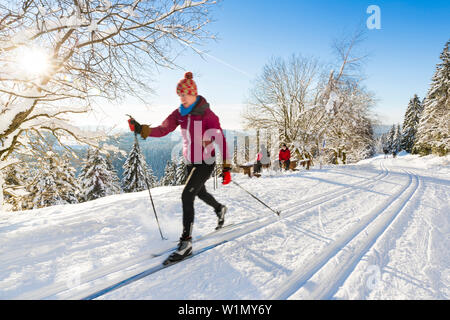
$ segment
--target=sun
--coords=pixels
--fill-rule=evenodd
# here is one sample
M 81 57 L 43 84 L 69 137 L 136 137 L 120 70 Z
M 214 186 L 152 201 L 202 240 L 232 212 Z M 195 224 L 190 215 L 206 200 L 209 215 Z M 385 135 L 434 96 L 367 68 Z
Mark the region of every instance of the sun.
M 48 54 L 42 48 L 34 47 L 23 47 L 19 52 L 17 58 L 18 67 L 29 76 L 35 77 L 44 76 L 50 69 L 50 58 Z

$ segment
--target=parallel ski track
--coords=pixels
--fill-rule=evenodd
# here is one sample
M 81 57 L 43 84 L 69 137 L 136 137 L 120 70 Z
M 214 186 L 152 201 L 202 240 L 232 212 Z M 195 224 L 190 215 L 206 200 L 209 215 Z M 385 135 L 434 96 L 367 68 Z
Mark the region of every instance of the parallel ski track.
M 348 189 L 370 185 L 385 178 L 390 173 L 380 162 L 381 172 L 371 177 L 363 177 L 365 181 L 352 184 L 354 185 L 338 187 L 336 189 L 317 195 L 310 199 L 303 200 L 297 205 L 290 205 L 288 210 L 281 208 L 282 214 L 282 219 L 304 212 L 324 203 L 335 200 L 349 192 Z M 143 268 L 139 265 L 146 261 L 155 261 L 162 254 L 172 251 L 173 247 L 162 250 L 164 251 L 154 254 L 156 258 L 148 258 L 153 254 L 149 252 L 133 259 L 130 259 L 116 264 L 110 268 L 104 268 L 90 272 L 82 277 L 83 283 L 80 285 L 94 281 L 123 270 L 130 269 L 131 277 L 153 268 L 147 265 Z M 211 233 L 212 236 L 217 235 L 219 239 L 215 242 L 219 244 L 210 243 L 200 246 L 196 249 L 197 254 L 204 252 L 206 247 L 212 248 L 250 233 L 280 221 L 280 218 L 265 217 L 261 217 L 237 223 L 236 226 L 224 233 L 223 237 L 220 237 L 221 232 L 215 233 Z M 69 289 L 66 282 L 59 282 L 54 284 L 20 296 L 16 298 L 23 299 L 40 299 L 51 298 Z M 85 298 L 89 296 L 85 293 L 76 295 L 75 299 Z M 206 236 L 199 236 L 198 241 L 205 241 Z M 116 279 L 113 283 L 107 282 L 110 286 L 120 282 Z M 252 227 L 243 229 L 242 227 L 250 223 Z M 260 223 L 255 225 L 254 223 L 260 221 Z M 132 268 L 137 266 L 136 271 Z M 161 269 L 155 270 L 153 274 Z M 301 211 L 296 210 L 301 209 Z
M 160 264 L 156 265 L 137 274 L 123 280 L 103 289 L 92 294 L 86 297 L 82 298 L 82 300 L 92 300 L 101 296 L 107 293 L 111 292 L 129 284 L 137 281 L 147 276 L 155 273 L 166 268 L 168 268 L 174 264 L 166 266 L 160 263 Z M 196 256 L 197 255 L 214 248 L 223 244 L 227 242 L 226 240 L 207 246 L 195 252 L 190 256 L 186 258 L 182 261 L 177 263 L 181 263 Z
M 355 268 L 358 263 L 361 259 L 370 249 L 375 243 L 379 237 L 385 233 L 396 217 L 402 213 L 407 204 L 416 194 L 420 184 L 418 176 L 409 172 L 405 171 L 409 177 L 409 182 L 393 195 L 386 201 L 376 207 L 356 225 L 344 235 L 335 241 L 311 261 L 308 261 L 308 268 L 299 270 L 285 280 L 283 284 L 275 290 L 270 299 L 277 299 L 275 300 L 287 299 L 299 290 L 316 274 L 328 266 L 329 272 L 321 279 L 321 283 L 312 290 L 309 294 L 308 299 L 331 299 Z M 330 260 L 339 255 L 338 265 L 330 265 Z M 351 250 L 343 250 L 349 243 L 353 244 Z
M 389 170 L 388 170 L 382 166 L 382 171 L 378 174 L 366 181 L 360 183 L 356 183 L 350 186 L 336 188 L 339 190 L 324 193 L 309 200 L 305 200 L 302 204 L 292 207 L 292 205 L 288 211 L 282 211 L 282 219 L 302 213 L 324 203 L 335 200 L 344 195 L 347 195 L 349 191 L 347 189 L 357 187 L 364 187 L 375 183 L 389 175 Z M 244 224 L 252 223 L 252 227 L 243 229 L 242 228 L 236 229 L 234 228 L 224 234 L 220 238 L 221 233 L 217 233 L 217 240 L 211 244 L 206 243 L 197 247 L 195 255 L 194 256 L 223 244 L 241 237 L 280 221 L 280 218 L 274 217 L 265 217 L 251 220 Z M 113 283 L 104 289 L 100 290 L 82 298 L 83 299 L 92 299 L 97 298 L 105 294 L 113 291 L 117 289 L 163 269 L 165 268 L 159 265 L 157 265 L 143 270 L 122 281 Z M 299 207 L 303 207 L 301 211 L 297 211 Z M 261 222 L 255 224 L 259 219 Z M 168 252 L 171 250 L 167 250 L 164 252 Z M 349 192 L 354 192 L 355 190 Z

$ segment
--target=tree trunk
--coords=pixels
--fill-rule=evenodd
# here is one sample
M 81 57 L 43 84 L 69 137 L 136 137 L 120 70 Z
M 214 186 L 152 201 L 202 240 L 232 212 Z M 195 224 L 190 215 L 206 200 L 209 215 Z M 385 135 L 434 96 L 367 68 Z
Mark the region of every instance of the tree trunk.
M 259 153 L 260 151 L 260 131 L 258 128 L 256 131 L 256 152 Z
M 244 149 L 245 147 L 244 153 L 245 151 L 245 161 L 248 162 L 250 161 L 249 146 L 250 148 L 249 143 L 249 138 L 247 135 L 245 138 L 245 145 Z

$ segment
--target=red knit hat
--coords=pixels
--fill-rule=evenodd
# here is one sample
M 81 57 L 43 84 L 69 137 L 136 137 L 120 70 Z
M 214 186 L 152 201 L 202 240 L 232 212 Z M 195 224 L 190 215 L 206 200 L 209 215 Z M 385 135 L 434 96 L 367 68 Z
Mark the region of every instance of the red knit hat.
M 180 80 L 177 86 L 177 95 L 179 95 L 183 93 L 190 95 L 196 96 L 198 95 L 196 83 L 194 81 L 192 72 L 188 72 L 184 74 L 184 79 Z

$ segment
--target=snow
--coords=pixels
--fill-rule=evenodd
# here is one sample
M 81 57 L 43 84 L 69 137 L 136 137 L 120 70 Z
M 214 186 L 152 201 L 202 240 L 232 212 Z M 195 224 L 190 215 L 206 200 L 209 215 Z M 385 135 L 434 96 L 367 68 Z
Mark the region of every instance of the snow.
M 23 102 L 17 103 L 14 106 L 14 108 L 6 109 L 2 110 L 2 119 L 0 122 L 0 134 L 1 134 L 7 131 L 14 119 L 17 115 L 28 110 L 32 105 L 35 99 L 23 99 Z M 24 92 L 23 95 L 34 96 L 38 97 L 40 95 L 37 89 L 32 89 L 28 92 Z M 2 147 L 8 146 L 5 142 Z
M 339 100 L 339 97 L 337 93 L 333 91 L 331 91 L 329 99 L 325 107 L 325 110 L 328 112 L 332 112 L 336 102 Z
M 233 184 L 214 190 L 212 178 L 207 183 L 207 188 L 218 200 L 229 207 L 225 223 L 236 223 L 235 227 L 194 243 L 194 251 L 218 241 L 229 240 L 188 260 L 157 272 L 99 297 L 99 299 L 423 299 L 450 299 L 450 222 L 450 157 L 418 156 L 401 153 L 394 159 L 379 155 L 352 165 L 315 168 L 309 171 L 285 172 L 264 171 L 259 179 L 233 173 L 233 179 L 273 208 L 282 211 L 281 219 Z M 150 255 L 173 247 L 181 232 L 181 186 L 151 189 L 163 234 L 170 240 L 161 240 L 149 199 L 148 191 L 111 196 L 80 204 L 49 207 L 32 211 L 4 214 L 0 218 L 0 299 L 79 299 L 161 263 L 165 255 L 154 258 Z M 211 208 L 197 199 L 193 239 L 213 231 L 217 219 Z
M 197 1 L 187 0 L 182 4 L 177 4 L 171 7 L 170 12 L 177 10 L 182 10 L 190 6 L 198 6 L 202 4 L 204 4 L 208 1 L 203 0 L 201 1 Z M 214 2 L 211 3 L 215 3 L 215 0 Z

